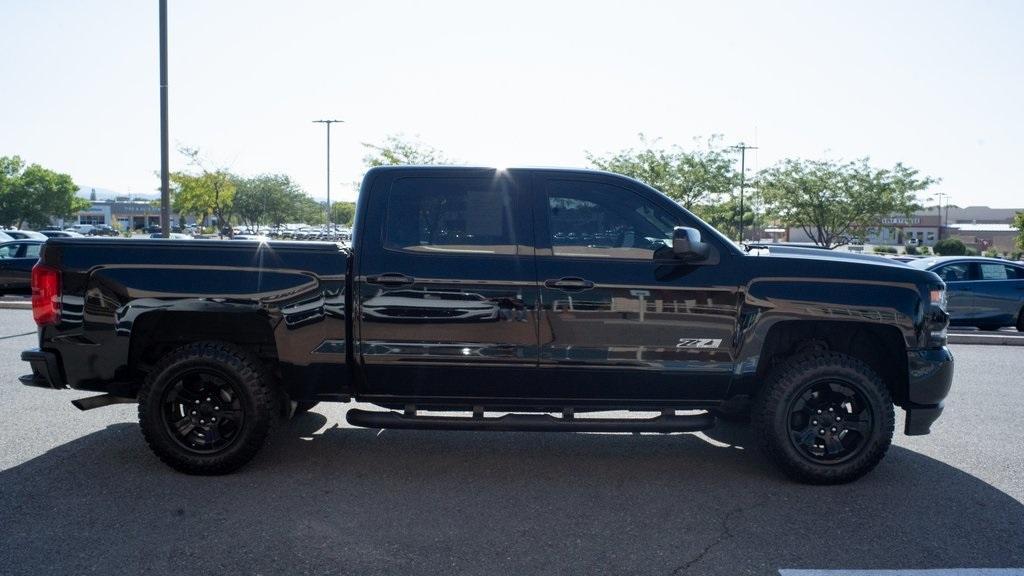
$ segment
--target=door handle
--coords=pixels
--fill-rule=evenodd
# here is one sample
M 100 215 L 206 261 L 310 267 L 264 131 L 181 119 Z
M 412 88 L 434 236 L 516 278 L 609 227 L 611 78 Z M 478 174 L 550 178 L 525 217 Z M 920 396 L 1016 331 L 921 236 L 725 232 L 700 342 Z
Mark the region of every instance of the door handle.
M 560 279 L 549 279 L 544 282 L 545 287 L 571 292 L 572 291 L 583 291 L 594 287 L 594 282 L 584 279 L 576 277 L 565 277 Z
M 415 278 L 399 273 L 386 273 L 384 274 L 367 276 L 366 281 L 372 284 L 377 284 L 390 287 L 395 287 L 411 285 L 415 282 Z

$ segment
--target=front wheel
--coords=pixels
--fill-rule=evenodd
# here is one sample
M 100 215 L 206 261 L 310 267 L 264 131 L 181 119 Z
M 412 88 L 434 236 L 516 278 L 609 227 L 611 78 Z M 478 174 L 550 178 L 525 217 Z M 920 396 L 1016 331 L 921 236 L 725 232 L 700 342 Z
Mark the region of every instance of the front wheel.
M 752 413 L 754 429 L 763 450 L 788 476 L 802 482 L 814 484 L 837 484 L 852 481 L 866 474 L 880 462 L 891 444 L 895 420 L 893 404 L 888 389 L 875 372 L 861 361 L 843 354 L 831 352 L 814 352 L 791 359 L 773 370 L 758 397 Z
M 230 473 L 250 461 L 263 445 L 279 414 L 279 395 L 275 393 L 270 377 L 258 358 L 249 352 L 232 344 L 217 342 L 201 342 L 184 346 L 173 351 L 153 368 L 139 392 L 139 416 L 141 429 L 148 444 L 161 460 L 175 469 L 188 474 L 211 475 Z
M 1024 332 L 1024 307 L 1019 311 L 1016 323 L 1016 329 L 1020 332 Z

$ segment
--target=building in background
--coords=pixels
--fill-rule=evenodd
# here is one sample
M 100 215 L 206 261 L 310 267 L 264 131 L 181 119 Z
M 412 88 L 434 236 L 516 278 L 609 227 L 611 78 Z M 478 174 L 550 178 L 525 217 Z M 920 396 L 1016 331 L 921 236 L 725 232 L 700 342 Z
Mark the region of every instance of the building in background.
M 141 230 L 153 226 L 161 226 L 160 209 L 152 200 L 134 200 L 126 196 L 119 196 L 112 200 L 97 200 L 91 202 L 91 207 L 78 213 L 76 222 L 64 223 L 94 224 L 92 225 L 105 224 L 121 230 Z M 171 214 L 171 227 L 180 227 L 178 215 Z M 192 223 L 190 218 L 185 221 L 186 225 Z
M 851 237 L 873 245 L 907 245 L 914 239 L 918 245 L 931 246 L 943 238 L 959 237 L 965 244 L 980 251 L 994 249 L 1000 252 L 1014 251 L 1013 244 L 1019 231 L 1012 226 L 1016 212 L 1024 212 L 1024 208 L 1016 209 L 990 208 L 986 206 L 971 206 L 963 208 L 949 206 L 943 207 L 941 215 L 937 206 L 916 211 L 909 216 L 895 215 L 882 218 L 875 227 L 861 233 L 852 232 Z M 800 227 L 787 229 L 786 241 L 798 243 L 814 242 Z

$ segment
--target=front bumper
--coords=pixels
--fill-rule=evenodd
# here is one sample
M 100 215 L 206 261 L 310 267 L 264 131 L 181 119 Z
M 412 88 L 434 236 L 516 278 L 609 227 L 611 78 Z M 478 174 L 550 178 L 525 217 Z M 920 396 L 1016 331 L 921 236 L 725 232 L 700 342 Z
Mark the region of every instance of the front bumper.
M 20 377 L 19 381 L 25 385 L 45 388 L 62 389 L 66 387 L 60 370 L 60 366 L 56 354 L 36 348 L 22 351 L 21 359 L 30 363 L 32 373 Z
M 930 426 L 941 416 L 944 406 L 943 401 L 948 394 L 952 383 L 954 363 L 953 357 L 946 347 L 908 351 L 908 370 L 909 376 L 906 401 L 903 406 L 906 412 L 906 419 L 904 433 L 908 435 L 924 435 L 930 433 Z

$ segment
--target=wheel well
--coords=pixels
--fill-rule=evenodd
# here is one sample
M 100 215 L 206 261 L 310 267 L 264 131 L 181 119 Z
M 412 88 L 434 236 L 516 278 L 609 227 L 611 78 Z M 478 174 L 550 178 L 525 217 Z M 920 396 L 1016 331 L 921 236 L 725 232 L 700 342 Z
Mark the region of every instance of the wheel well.
M 776 366 L 790 357 L 810 349 L 822 349 L 846 354 L 864 362 L 881 377 L 888 387 L 895 402 L 900 405 L 904 402 L 909 374 L 905 342 L 899 329 L 893 326 L 856 322 L 824 321 L 782 321 L 770 328 L 757 370 L 759 382 Z
M 228 342 L 253 350 L 264 362 L 271 363 L 277 358 L 276 344 L 270 324 L 264 317 L 252 312 L 213 312 L 157 311 L 142 315 L 132 326 L 128 365 L 129 373 L 139 382 L 155 363 L 172 350 L 188 343 L 207 340 Z

